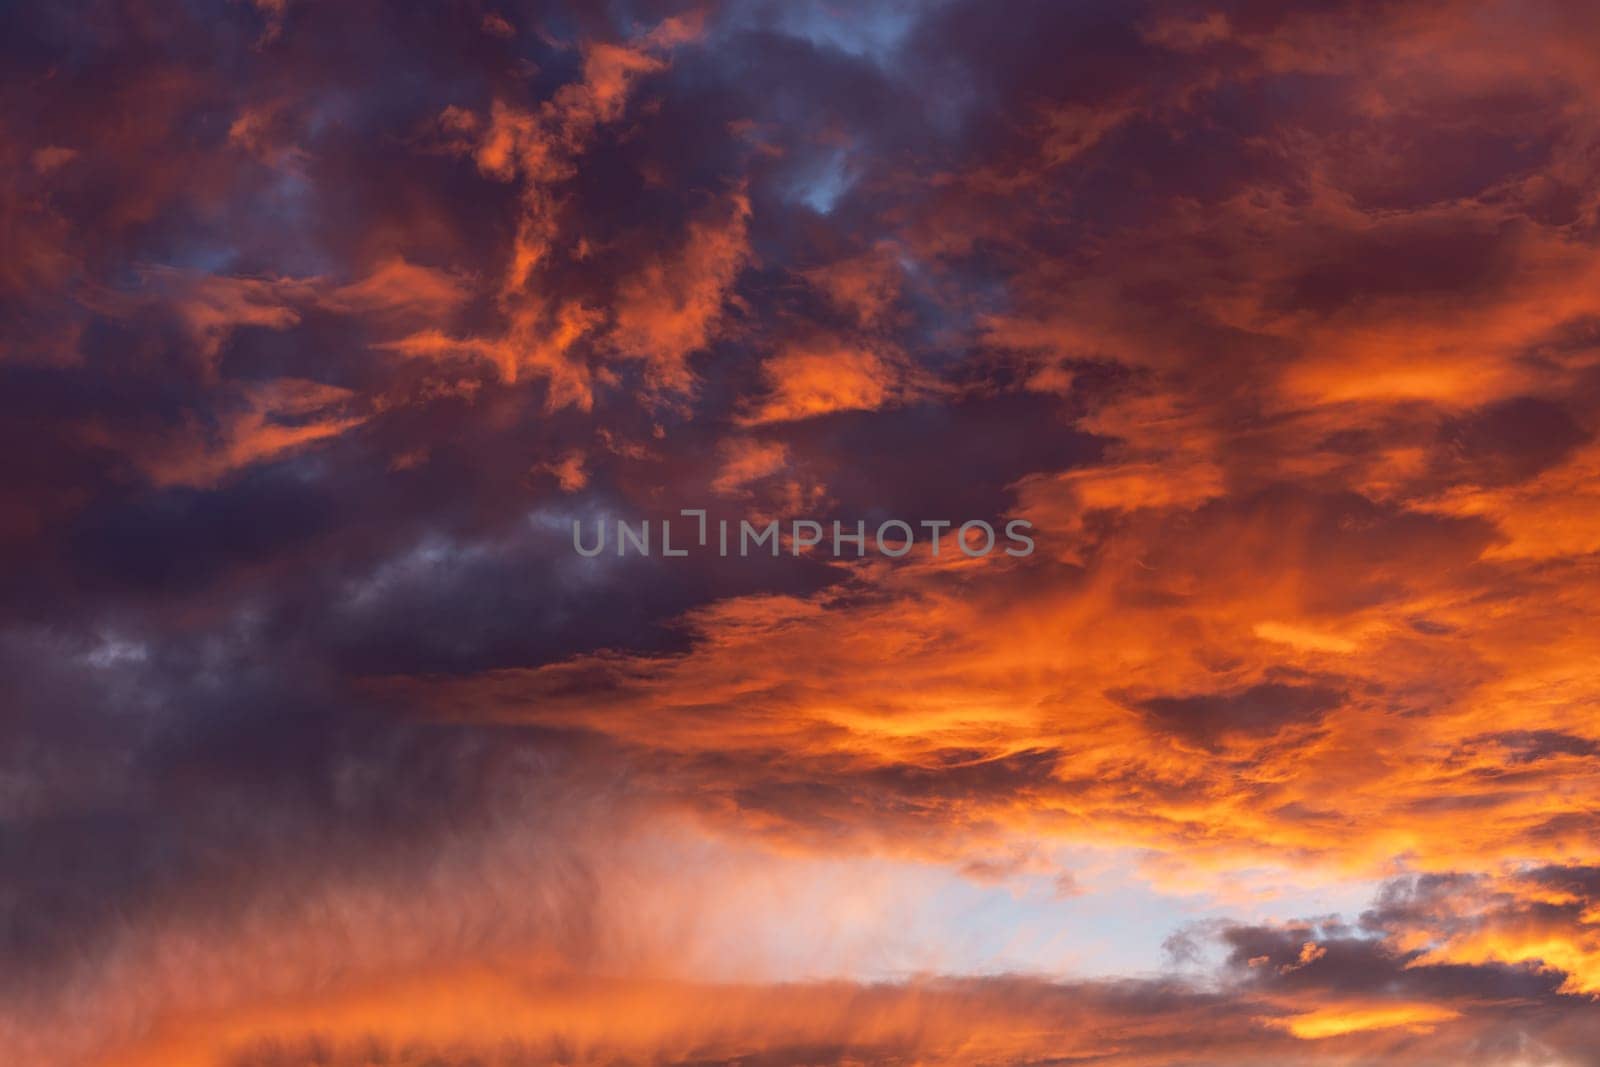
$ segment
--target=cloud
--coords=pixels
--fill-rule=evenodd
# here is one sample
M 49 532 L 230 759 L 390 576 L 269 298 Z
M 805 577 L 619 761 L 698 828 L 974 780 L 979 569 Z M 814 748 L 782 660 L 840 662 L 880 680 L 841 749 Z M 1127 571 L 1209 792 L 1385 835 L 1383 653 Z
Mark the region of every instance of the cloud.
M 349 431 L 363 422 L 364 417 L 340 411 L 351 395 L 349 391 L 302 380 L 282 379 L 245 390 L 242 408 L 228 413 L 213 436 L 191 425 L 188 433 L 143 461 L 153 482 L 160 487 L 179 485 L 209 487 L 239 469 L 280 458 Z
M 898 391 L 897 374 L 890 363 L 872 352 L 845 348 L 830 350 L 831 346 L 820 348 L 792 348 L 772 357 L 763 365 L 763 372 L 770 384 L 771 393 L 744 421 L 752 425 L 801 419 L 838 411 L 873 410 L 883 405 Z
M 735 192 L 707 218 L 692 221 L 680 250 L 646 264 L 639 272 L 620 281 L 617 297 L 614 342 L 623 356 L 644 361 L 648 381 L 653 387 L 681 391 L 693 384 L 686 358 L 709 344 L 722 315 L 728 289 L 748 255 L 746 236 L 750 207 L 745 195 Z
M 1019 3 L 1001 20 L 983 3 L 646 7 L 196 3 L 161 12 L 131 0 L 80 11 L 38 4 L 5 11 L 0 119 L 0 450 L 0 655 L 10 698 L 0 720 L 0 1046 L 44 1067 L 138 1064 L 645 1062 L 1587 1063 L 1598 1038 L 1595 553 L 1600 550 L 1595 17 L 1578 5 L 1445 2 L 1163 5 Z M 906 557 L 576 555 L 572 527 L 675 518 L 685 506 L 724 520 L 911 521 L 917 541 Z M 971 558 L 922 524 L 1030 521 L 1036 552 Z

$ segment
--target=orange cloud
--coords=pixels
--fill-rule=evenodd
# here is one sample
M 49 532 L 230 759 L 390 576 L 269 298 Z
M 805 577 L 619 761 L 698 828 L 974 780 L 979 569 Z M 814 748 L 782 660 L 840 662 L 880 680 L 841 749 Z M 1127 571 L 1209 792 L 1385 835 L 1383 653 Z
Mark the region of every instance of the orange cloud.
M 694 380 L 685 359 L 712 341 L 729 288 L 748 256 L 747 229 L 751 209 L 746 195 L 737 191 L 720 204 L 714 214 L 692 221 L 680 252 L 648 263 L 619 285 L 613 341 L 624 356 L 643 361 L 651 387 L 677 391 L 687 390 Z
M 140 461 L 156 485 L 213 486 L 231 474 L 258 463 L 279 459 L 340 435 L 364 423 L 365 417 L 349 412 L 348 403 L 352 396 L 349 390 L 302 380 L 280 379 L 244 390 L 242 407 L 230 414 L 216 432 L 210 434 L 191 422 L 179 438 Z
M 640 27 L 599 8 L 554 21 L 472 5 L 413 5 L 373 33 L 364 6 L 258 2 L 210 27 L 113 3 L 91 20 L 19 14 L 1 128 L 1 444 L 21 462 L 0 481 L 7 712 L 0 716 L 0 952 L 0 1049 L 44 1067 L 469 1062 L 1049 1063 L 1584 1063 L 1600 1043 L 1599 629 L 1600 322 L 1600 19 L 1584 6 L 1468 0 L 1119 12 L 1114 5 L 1042 4 L 1000 20 L 971 2 L 848 13 L 734 3 Z M 566 524 L 721 504 L 752 519 L 1029 521 L 1037 552 L 974 558 L 922 532 L 905 558 L 572 556 Z M 845 146 L 848 196 L 818 176 Z M 1041 974 L 997 974 L 1018 943 Z
M 770 387 L 769 393 L 743 421 L 748 425 L 803 419 L 837 411 L 875 410 L 898 393 L 898 374 L 889 362 L 870 351 L 845 347 L 796 347 L 789 348 L 766 361 L 762 368 Z

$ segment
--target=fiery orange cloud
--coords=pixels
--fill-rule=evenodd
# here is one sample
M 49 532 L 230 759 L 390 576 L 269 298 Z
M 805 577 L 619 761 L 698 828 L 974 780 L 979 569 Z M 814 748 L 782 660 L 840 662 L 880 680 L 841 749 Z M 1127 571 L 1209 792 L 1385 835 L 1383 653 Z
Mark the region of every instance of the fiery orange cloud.
M 771 394 L 744 420 L 751 425 L 807 418 L 832 412 L 876 409 L 900 391 L 896 379 L 900 376 L 890 362 L 867 350 L 798 348 L 784 351 L 768 360 L 762 369 L 771 385 Z
M 1017 4 L 683 5 L 191 3 L 111 0 L 0 11 L 0 305 L 0 608 L 0 1056 L 40 1067 L 286 1067 L 290 1064 L 1297 1064 L 1593 1064 L 1600 974 L 1600 297 L 1600 17 L 1583 5 L 1502 0 Z M 907 553 L 808 551 L 789 522 L 914 528 Z M 574 530 L 668 520 L 685 553 L 574 550 Z M 688 531 L 705 521 L 781 523 L 774 551 L 724 553 Z M 1028 523 L 1032 552 L 964 552 L 956 528 Z

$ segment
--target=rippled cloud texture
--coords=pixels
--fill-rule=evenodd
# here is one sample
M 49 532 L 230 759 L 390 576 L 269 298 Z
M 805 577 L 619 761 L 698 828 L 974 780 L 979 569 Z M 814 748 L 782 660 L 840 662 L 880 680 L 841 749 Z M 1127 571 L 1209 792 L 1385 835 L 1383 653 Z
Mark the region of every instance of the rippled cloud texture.
M 33 1067 L 615 1064 L 1596 1064 L 1600 1034 L 1600 9 L 1582 3 L 1445 0 L 635 3 L 68 0 L 0 9 L 0 435 L 0 672 L 0 1061 Z M 688 506 L 722 517 L 1031 521 L 1033 555 L 653 557 L 574 554 L 571 524 L 667 517 Z

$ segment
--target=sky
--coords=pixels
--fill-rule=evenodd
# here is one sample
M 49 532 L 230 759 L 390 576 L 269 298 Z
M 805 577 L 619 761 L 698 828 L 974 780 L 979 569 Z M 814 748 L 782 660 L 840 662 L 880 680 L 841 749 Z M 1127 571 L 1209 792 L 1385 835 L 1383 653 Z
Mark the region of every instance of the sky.
M 517 1067 L 539 1064 L 1587 1067 L 1600 1061 L 1600 7 L 1552 0 L 928 0 L 543 3 L 538 0 L 61 0 L 0 5 L 0 1060 L 37 1067 Z M 795 521 L 912 525 L 906 552 L 806 547 Z M 781 529 L 776 554 L 710 552 L 683 511 Z M 616 550 L 616 522 L 671 527 L 686 556 Z M 972 521 L 1002 533 L 989 553 L 947 534 L 937 554 L 920 523 Z M 573 530 L 614 535 L 596 556 L 576 550 Z

